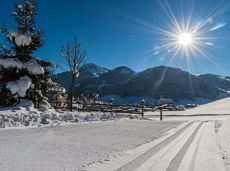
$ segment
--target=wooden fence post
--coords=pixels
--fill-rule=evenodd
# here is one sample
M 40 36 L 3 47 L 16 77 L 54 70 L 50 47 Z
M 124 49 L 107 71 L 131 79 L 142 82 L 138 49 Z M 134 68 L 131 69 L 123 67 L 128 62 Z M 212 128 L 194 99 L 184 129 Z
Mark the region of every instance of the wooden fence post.
M 113 98 L 111 98 L 110 101 L 110 109 L 112 113 L 113 107 Z
M 160 107 L 160 119 L 162 122 L 163 118 L 163 107 Z
M 144 116 L 144 112 L 145 102 L 144 100 L 141 100 L 141 104 L 142 112 L 142 118 Z

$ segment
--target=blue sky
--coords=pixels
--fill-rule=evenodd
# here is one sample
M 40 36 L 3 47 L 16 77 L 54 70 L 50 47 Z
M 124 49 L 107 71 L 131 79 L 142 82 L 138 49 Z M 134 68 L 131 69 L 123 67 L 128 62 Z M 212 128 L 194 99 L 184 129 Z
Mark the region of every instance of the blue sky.
M 214 0 L 154 0 L 59 0 L 55 1 L 51 0 L 38 0 L 39 9 L 37 19 L 37 24 L 44 30 L 46 38 L 46 45 L 35 54 L 41 57 L 51 60 L 63 66 L 62 58 L 60 56 L 60 48 L 67 42 L 76 36 L 81 43 L 87 54 L 86 62 L 95 63 L 104 67 L 113 68 L 122 65 L 128 66 L 137 71 L 145 70 L 143 69 L 160 65 L 167 65 L 181 68 L 196 74 L 203 73 L 212 73 L 224 75 L 230 75 L 230 15 L 229 0 L 220 1 Z M 208 19 L 204 31 L 217 27 L 214 31 L 209 32 L 204 35 L 213 38 L 201 47 L 206 56 L 199 54 L 195 54 L 190 57 L 190 68 L 187 64 L 188 59 L 182 53 L 171 60 L 174 52 L 167 49 L 159 50 L 155 50 L 166 43 L 164 35 L 158 33 L 155 28 L 161 28 L 167 30 L 172 30 L 172 25 L 170 18 L 166 15 L 170 12 L 166 9 L 167 3 L 178 21 L 179 20 L 186 17 L 191 6 L 193 5 L 192 21 L 197 22 Z M 15 27 L 14 19 L 10 14 L 14 7 L 15 0 L 0 0 L 0 23 L 4 22 L 7 27 L 11 29 Z M 1 36 L 0 41 L 4 42 L 3 36 Z

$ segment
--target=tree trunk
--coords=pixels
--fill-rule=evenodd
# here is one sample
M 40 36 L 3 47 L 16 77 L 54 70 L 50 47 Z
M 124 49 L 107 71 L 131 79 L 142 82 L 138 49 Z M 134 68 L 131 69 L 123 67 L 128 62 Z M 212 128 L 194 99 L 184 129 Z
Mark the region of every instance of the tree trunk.
M 75 77 L 76 76 L 72 75 L 72 81 L 70 93 L 70 111 L 72 111 L 73 107 L 73 97 L 74 87 Z

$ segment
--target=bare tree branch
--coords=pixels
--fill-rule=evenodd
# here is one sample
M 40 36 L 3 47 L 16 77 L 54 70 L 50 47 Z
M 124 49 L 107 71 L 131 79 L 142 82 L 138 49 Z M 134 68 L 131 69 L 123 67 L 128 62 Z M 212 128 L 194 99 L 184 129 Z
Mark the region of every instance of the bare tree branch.
M 68 42 L 65 46 L 61 48 L 61 56 L 64 57 L 64 58 L 67 63 L 72 76 L 72 80 L 70 92 L 70 110 L 72 111 L 73 96 L 74 86 L 75 78 L 78 77 L 79 73 L 80 66 L 81 67 L 84 63 L 86 54 L 84 50 L 83 51 L 80 44 L 77 40 L 75 36 L 74 41 L 70 42 Z

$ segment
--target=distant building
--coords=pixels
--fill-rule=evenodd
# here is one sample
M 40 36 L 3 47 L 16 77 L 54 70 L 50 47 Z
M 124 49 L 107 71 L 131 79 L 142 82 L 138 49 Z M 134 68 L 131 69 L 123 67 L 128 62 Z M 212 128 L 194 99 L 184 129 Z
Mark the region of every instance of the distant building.
M 174 104 L 174 102 L 172 98 L 165 98 L 162 96 L 161 96 L 158 102 L 159 105 L 168 104 Z

